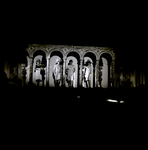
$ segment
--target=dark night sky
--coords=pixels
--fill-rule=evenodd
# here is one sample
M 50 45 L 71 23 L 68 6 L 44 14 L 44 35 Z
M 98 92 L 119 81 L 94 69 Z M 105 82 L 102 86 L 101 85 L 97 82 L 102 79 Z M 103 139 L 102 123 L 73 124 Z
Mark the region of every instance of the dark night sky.
M 109 33 L 104 35 L 95 33 L 89 34 L 87 32 L 84 34 L 80 34 L 82 33 L 76 34 L 66 34 L 60 33 L 56 34 L 50 34 L 46 33 L 51 36 L 49 37 L 44 34 L 37 34 L 31 35 L 27 37 L 26 34 L 24 37 L 22 36 L 15 38 L 12 40 L 10 40 L 8 47 L 7 45 L 8 52 L 4 51 L 7 55 L 9 51 L 10 58 L 12 56 L 20 57 L 25 48 L 26 48 L 27 44 L 53 44 L 70 45 L 99 46 L 103 47 L 101 46 L 113 47 L 115 51 L 116 55 L 117 65 L 121 66 L 120 65 L 128 67 L 135 67 L 143 62 L 145 63 L 146 54 L 146 50 L 144 46 L 136 39 L 135 41 L 134 39 L 130 40 L 129 37 L 113 36 L 107 36 L 111 34 Z
M 110 46 L 114 48 L 116 55 L 116 60 L 119 65 L 125 65 L 126 67 L 130 67 L 145 64 L 146 60 L 147 48 L 146 44 L 147 42 L 145 37 L 147 28 L 146 24 L 145 13 L 135 7 L 133 7 L 133 3 L 131 4 L 122 3 L 117 5 L 112 2 L 110 3 L 105 3 L 105 5 L 97 5 L 89 3 L 87 8 L 87 4 L 82 3 L 82 5 L 75 3 L 70 4 L 70 6 L 66 5 L 62 5 L 63 1 L 58 8 L 56 3 L 56 5 L 47 5 L 47 8 L 45 8 L 45 3 L 41 10 L 41 6 L 37 7 L 33 4 L 33 6 L 30 4 L 25 7 L 25 11 L 22 7 L 17 7 L 18 11 L 9 13 L 9 15 L 4 17 L 5 20 L 1 22 L 3 26 L 1 29 L 5 32 L 1 36 L 3 48 L 0 50 L 5 54 L 4 57 L 9 54 L 10 57 L 15 56 L 16 58 L 21 56 L 22 50 L 23 52 L 27 44 L 37 43 L 46 44 L 56 44 L 75 45 L 98 46 Z M 138 8 L 140 4 L 138 2 Z M 142 10 L 145 10 L 142 6 Z
M 28 44 L 52 44 L 71 45 L 98 46 L 102 46 L 113 47 L 115 51 L 116 55 L 116 64 L 120 66 L 124 66 L 128 68 L 134 68 L 141 65 L 146 64 L 146 40 L 143 35 L 144 31 L 133 28 L 134 23 L 130 24 L 122 21 L 122 26 L 120 21 L 115 21 L 111 19 L 109 20 L 105 19 L 100 21 L 94 20 L 90 21 L 80 18 L 80 20 L 71 20 L 70 22 L 66 20 L 62 21 L 57 19 L 54 23 L 52 22 L 48 22 L 38 21 L 42 23 L 36 23 L 28 21 L 22 26 L 15 27 L 15 28 L 11 27 L 8 31 L 9 34 L 5 34 L 3 38 L 4 42 L 3 43 L 4 49 L 8 49 L 3 51 L 6 57 L 9 53 L 9 57 L 15 56 L 16 58 L 21 56 L 22 53 Z

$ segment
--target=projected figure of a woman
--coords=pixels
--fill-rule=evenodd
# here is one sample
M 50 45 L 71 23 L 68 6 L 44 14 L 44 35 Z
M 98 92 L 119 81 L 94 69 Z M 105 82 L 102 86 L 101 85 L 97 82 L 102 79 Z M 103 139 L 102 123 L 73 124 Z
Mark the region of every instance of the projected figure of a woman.
M 91 68 L 91 61 L 89 60 L 87 60 L 86 65 L 83 70 L 84 78 L 85 79 L 83 79 L 85 83 L 87 88 L 91 87 L 90 86 L 90 82 Z
M 53 68 L 53 73 L 52 73 L 55 85 L 55 87 L 59 87 L 61 85 L 62 77 L 62 70 L 61 59 L 57 59 L 56 62 L 56 63 Z
M 39 58 L 36 60 L 35 70 L 34 68 L 35 76 L 36 80 L 41 80 L 40 70 L 41 64 L 41 62 Z
M 73 64 L 73 60 L 69 60 L 68 66 L 67 67 L 65 71 L 66 71 L 65 74 L 67 75 L 67 79 L 68 85 L 69 87 L 73 87 L 74 78 L 75 66 Z

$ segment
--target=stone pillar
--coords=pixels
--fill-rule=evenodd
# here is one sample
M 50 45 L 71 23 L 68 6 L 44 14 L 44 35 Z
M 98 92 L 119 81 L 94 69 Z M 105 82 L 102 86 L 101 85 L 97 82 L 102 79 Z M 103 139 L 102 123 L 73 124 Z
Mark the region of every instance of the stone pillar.
M 33 67 L 33 57 L 29 57 L 29 85 L 32 85 L 33 84 L 32 81 Z
M 65 75 L 66 64 L 67 58 L 64 58 L 63 61 L 63 86 L 65 87 L 66 76 Z
M 49 87 L 49 83 L 50 75 L 50 57 L 47 57 L 46 60 L 47 60 L 46 63 L 47 61 L 46 70 L 46 86 Z
M 99 60 L 96 60 L 95 71 L 95 87 L 98 87 L 98 83 L 99 71 Z
M 83 59 L 80 60 L 79 69 L 79 86 L 82 87 L 82 69 L 83 63 Z
M 100 89 L 102 86 L 102 72 L 103 66 L 99 66 L 99 80 L 98 78 L 99 84 Z
M 45 65 L 42 65 L 41 68 L 40 73 L 42 77 L 42 86 L 44 87 L 45 74 L 45 68 L 44 70 Z

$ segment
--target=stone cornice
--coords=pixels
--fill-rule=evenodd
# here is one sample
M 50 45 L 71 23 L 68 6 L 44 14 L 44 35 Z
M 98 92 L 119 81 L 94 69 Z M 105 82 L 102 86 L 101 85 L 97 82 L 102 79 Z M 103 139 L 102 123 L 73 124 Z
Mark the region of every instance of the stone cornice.
M 39 44 L 29 44 L 27 48 L 26 49 L 27 53 L 28 52 L 30 57 L 33 57 L 34 52 L 38 50 L 43 50 L 45 53 L 47 58 L 48 56 L 49 58 L 49 54 L 50 55 L 52 51 L 56 50 L 61 51 L 64 56 L 67 56 L 68 53 L 72 51 L 73 51 L 77 52 L 80 56 L 80 58 L 81 60 L 83 56 L 84 58 L 84 54 L 88 52 L 93 52 L 96 56 L 97 60 L 99 58 L 101 54 L 105 53 L 109 53 L 112 57 L 113 61 L 115 58 L 115 54 L 113 50 L 113 48 L 109 47 L 99 47 L 93 46 L 95 47 L 91 46 L 81 46 L 65 45 L 55 45 Z

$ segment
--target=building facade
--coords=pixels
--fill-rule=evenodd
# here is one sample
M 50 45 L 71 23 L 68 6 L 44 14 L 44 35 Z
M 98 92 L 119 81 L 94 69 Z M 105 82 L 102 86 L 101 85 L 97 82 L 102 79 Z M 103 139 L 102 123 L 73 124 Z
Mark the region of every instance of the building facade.
M 4 71 L 9 81 L 9 85 L 32 86 L 38 86 L 55 87 L 55 86 L 52 74 L 54 65 L 55 65 L 57 59 L 61 59 L 62 63 L 62 87 L 68 87 L 68 83 L 66 81 L 66 77 L 65 70 L 70 60 L 73 60 L 73 64 L 76 69 L 74 75 L 74 88 L 86 87 L 84 83 L 83 76 L 83 69 L 88 59 L 91 61 L 91 69 L 92 71 L 90 77 L 90 88 L 96 88 L 100 87 L 104 88 L 113 87 L 117 87 L 118 78 L 115 69 L 115 58 L 116 60 L 114 49 L 110 47 L 81 46 L 61 45 L 36 44 L 28 44 L 28 45 L 23 53 L 23 60 L 20 56 L 12 57 L 10 55 L 11 60 L 5 60 L 4 65 Z M 14 60 L 19 57 L 19 60 Z
M 114 87 L 115 67 L 115 54 L 112 48 L 108 47 L 99 47 L 81 46 L 59 45 L 49 45 L 33 44 L 29 44 L 27 48 L 26 49 L 27 55 L 26 53 L 27 64 L 24 64 L 26 70 L 26 74 L 25 83 L 26 85 L 31 84 L 39 86 L 45 86 L 54 87 L 54 83 L 52 76 L 52 72 L 56 59 L 60 58 L 62 61 L 62 73 L 63 71 L 62 78 L 62 85 L 63 87 L 67 87 L 65 72 L 65 67 L 66 69 L 69 60 L 72 59 L 76 68 L 75 75 L 74 87 L 81 87 L 83 86 L 82 75 L 82 70 L 85 63 L 88 59 L 91 61 L 92 70 L 91 79 L 91 88 L 99 87 L 103 87 L 105 88 L 110 87 Z M 41 74 L 41 69 L 39 66 L 39 73 L 35 70 L 37 62 L 40 62 L 42 65 L 42 70 L 44 70 L 44 75 Z M 44 82 L 42 79 L 43 76 Z
M 16 52 L 14 55 L 6 54 L 1 65 L 2 86 L 7 81 L 9 85 L 20 86 L 27 86 L 29 85 L 34 86 L 38 86 L 55 87 L 54 79 L 52 75 L 53 69 L 57 59 L 61 59 L 62 63 L 62 80 L 61 87 L 68 87 L 68 82 L 67 84 L 65 70 L 70 60 L 73 60 L 73 64 L 76 69 L 74 75 L 74 82 L 73 87 L 77 88 L 82 87 L 87 87 L 84 83 L 83 76 L 83 69 L 88 59 L 91 61 L 91 69 L 92 71 L 90 77 L 90 88 L 96 88 L 100 87 L 104 88 L 113 87 L 138 87 L 142 85 L 146 85 L 147 81 L 146 74 L 146 68 L 142 65 L 136 68 L 131 68 L 130 70 L 123 66 L 123 67 L 119 65 L 116 59 L 114 49 L 110 47 L 105 47 L 83 46 L 60 45 L 34 44 L 28 44 L 26 48 L 18 54 Z M 116 63 L 116 68 L 115 66 Z

